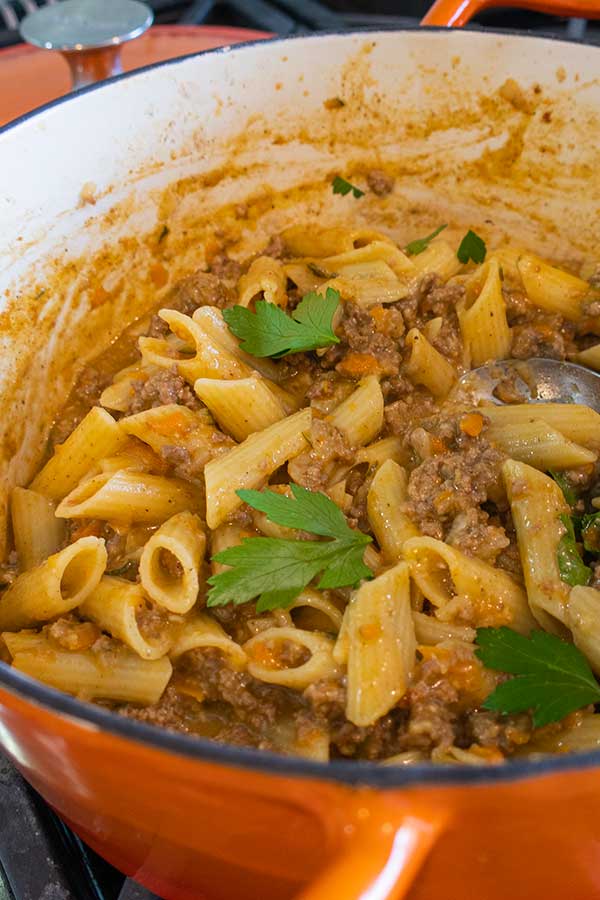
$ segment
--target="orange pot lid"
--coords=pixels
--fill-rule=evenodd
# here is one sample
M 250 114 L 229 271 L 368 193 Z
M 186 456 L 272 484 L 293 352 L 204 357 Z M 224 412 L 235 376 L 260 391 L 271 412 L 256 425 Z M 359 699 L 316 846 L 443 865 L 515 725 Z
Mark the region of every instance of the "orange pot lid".
M 28 45 L 20 45 L 0 50 L 0 126 L 68 92 L 70 88 L 70 77 L 67 63 L 58 52 L 42 50 Z M 153 27 L 141 37 L 124 45 L 122 52 L 123 67 L 126 72 L 157 62 L 226 45 L 271 37 L 267 32 L 232 27 L 159 25 Z

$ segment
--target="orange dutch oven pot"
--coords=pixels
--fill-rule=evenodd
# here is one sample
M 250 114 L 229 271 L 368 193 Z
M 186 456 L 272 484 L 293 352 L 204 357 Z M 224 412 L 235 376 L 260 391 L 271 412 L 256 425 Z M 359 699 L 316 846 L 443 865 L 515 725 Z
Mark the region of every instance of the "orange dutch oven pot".
M 485 215 L 506 232 L 526 228 L 526 241 L 552 251 L 559 240 L 576 259 L 598 245 L 600 194 L 600 49 L 513 35 L 423 29 L 398 33 L 326 35 L 262 43 L 170 61 L 80 92 L 8 127 L 0 134 L 1 294 L 0 422 L 2 505 L 9 485 L 26 482 L 37 463 L 45 436 L 82 363 L 103 349 L 122 326 L 135 319 L 171 281 L 202 263 L 201 243 L 231 227 L 241 246 L 304 216 L 327 223 L 344 213 L 328 187 L 332 171 L 352 172 L 376 163 L 397 167 L 398 209 L 386 208 L 385 224 L 402 234 L 402 220 L 428 204 L 459 223 Z M 378 900 L 482 897 L 487 900 L 600 899 L 600 751 L 482 767 L 384 766 L 366 762 L 321 763 L 226 746 L 146 726 L 60 693 L 0 664 L 0 739 L 3 749 L 35 789 L 88 844 L 117 867 L 167 900 Z M 463 25 L 491 0 L 437 0 L 424 23 Z M 543 105 L 541 118 L 497 101 L 483 102 L 511 77 Z M 598 0 L 530 0 L 527 8 L 588 16 L 600 15 Z M 375 224 L 379 209 L 368 199 L 356 214 Z M 245 232 L 232 216 L 239 199 L 246 203 Z M 155 238 L 168 221 L 170 248 Z M 324 103 L 337 95 L 345 105 Z

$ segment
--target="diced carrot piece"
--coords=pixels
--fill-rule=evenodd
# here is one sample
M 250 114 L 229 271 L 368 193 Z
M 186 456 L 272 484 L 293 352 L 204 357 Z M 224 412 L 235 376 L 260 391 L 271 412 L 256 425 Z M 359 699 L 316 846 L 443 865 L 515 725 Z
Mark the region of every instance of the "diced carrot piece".
M 377 359 L 370 354 L 350 351 L 345 356 L 338 366 L 338 372 L 349 377 L 360 377 L 372 374 L 377 374 L 381 372 L 381 368 Z
M 459 428 L 460 426 L 461 431 L 471 437 L 477 437 L 482 431 L 484 423 L 484 419 L 482 415 L 478 413 L 470 413 L 465 415 L 461 418 Z

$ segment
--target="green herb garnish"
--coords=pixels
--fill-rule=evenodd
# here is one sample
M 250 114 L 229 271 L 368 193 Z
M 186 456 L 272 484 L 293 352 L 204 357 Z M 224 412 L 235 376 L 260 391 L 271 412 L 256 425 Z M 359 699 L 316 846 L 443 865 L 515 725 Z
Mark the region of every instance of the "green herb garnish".
M 271 357 L 278 358 L 291 353 L 307 351 L 340 343 L 332 328 L 332 320 L 339 303 L 339 293 L 332 288 L 328 288 L 324 297 L 314 292 L 307 293 L 289 317 L 278 305 L 260 300 L 255 302 L 256 313 L 239 305 L 223 310 L 223 317 L 231 332 L 241 340 L 241 349 L 256 357 Z
M 448 226 L 445 224 L 440 226 L 429 235 L 423 238 L 414 240 L 406 245 L 405 252 L 410 256 L 418 255 L 423 252 L 428 248 L 430 242 L 442 232 Z
M 560 539 L 557 550 L 557 561 L 561 579 L 571 586 L 588 584 L 592 573 L 590 568 L 586 566 L 578 550 L 574 525 L 571 516 L 561 513 L 560 519 L 566 530 Z
M 564 473 L 553 470 L 549 470 L 550 475 L 560 488 L 567 503 L 572 507 L 574 507 L 577 501 L 577 497 L 573 488 Z
M 363 196 L 365 192 L 361 190 L 340 176 L 335 176 L 332 182 L 333 193 L 336 194 L 346 195 L 352 191 L 354 197 L 357 199 Z
M 570 713 L 591 703 L 600 702 L 600 686 L 594 677 L 586 658 L 575 646 L 541 630 L 534 630 L 528 638 L 506 627 L 477 629 L 477 656 L 487 667 L 517 676 L 497 686 L 482 707 L 505 714 L 532 711 L 534 727 L 540 727 L 560 720 Z
M 365 548 L 371 541 L 370 536 L 350 528 L 341 510 L 323 493 L 310 491 L 291 483 L 292 498 L 272 491 L 238 490 L 237 494 L 249 506 L 266 514 L 269 520 L 283 526 L 302 530 L 330 539 L 326 541 L 308 540 L 295 540 L 261 537 L 244 539 L 240 545 L 229 548 L 216 555 L 213 560 L 231 567 L 207 580 L 211 587 L 207 599 L 207 607 L 221 606 L 231 603 L 238 605 L 257 598 L 257 611 L 287 607 L 314 578 L 321 574 L 317 587 L 322 589 L 354 586 L 363 579 L 372 577 L 372 570 L 362 561 Z
M 464 237 L 461 242 L 457 252 L 457 257 L 461 263 L 466 264 L 471 260 L 476 263 L 481 263 L 485 260 L 486 254 L 486 243 L 474 232 L 470 229 Z

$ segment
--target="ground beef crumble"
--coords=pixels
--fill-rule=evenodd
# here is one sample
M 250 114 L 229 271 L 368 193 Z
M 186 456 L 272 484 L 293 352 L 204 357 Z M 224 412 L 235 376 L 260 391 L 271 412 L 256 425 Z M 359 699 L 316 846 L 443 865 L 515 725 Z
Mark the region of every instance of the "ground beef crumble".
M 126 414 L 131 415 L 152 408 L 168 404 L 179 404 L 193 410 L 201 409 L 202 405 L 187 382 L 177 374 L 175 365 L 172 370 L 161 370 L 151 375 L 144 381 L 134 380 L 132 384 L 133 394 Z

